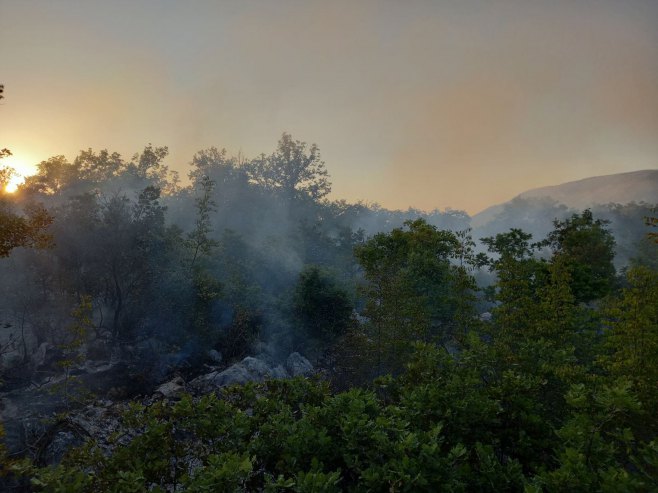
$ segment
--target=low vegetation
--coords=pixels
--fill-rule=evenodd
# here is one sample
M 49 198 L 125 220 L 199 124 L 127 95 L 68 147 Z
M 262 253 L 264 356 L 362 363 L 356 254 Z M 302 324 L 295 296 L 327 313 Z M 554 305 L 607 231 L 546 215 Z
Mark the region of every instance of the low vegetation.
M 6 347 L 5 382 L 19 389 L 18 368 L 34 382 L 41 377 L 31 355 L 45 343 L 60 349 L 59 368 L 65 371 L 63 409 L 83 405 L 89 394 L 68 379 L 93 358 L 124 361 L 146 391 L 171 375 L 200 373 L 211 349 L 231 363 L 258 350 L 272 358 L 301 350 L 318 368 L 316 377 L 269 381 L 153 401 L 135 398 L 108 447 L 91 438 L 79 447 L 70 449 L 59 463 L 46 465 L 0 450 L 6 488 L 56 492 L 207 491 L 400 491 L 649 492 L 658 489 L 658 284 L 655 243 L 639 241 L 621 273 L 614 266 L 616 242 L 608 223 L 587 210 L 556 219 L 545 240 L 514 228 L 476 240 L 455 211 L 409 218 L 369 208 L 325 200 L 331 186 L 318 149 L 284 135 L 273 155 L 241 162 L 214 148 L 194 156 L 190 186 L 182 188 L 162 163 L 167 149 L 150 147 L 127 163 L 117 154 L 84 152 L 72 164 L 59 157 L 43 163 L 15 197 L 3 196 L 5 260 L 2 265 L 3 315 L 24 334 Z M 41 203 L 22 215 L 17 205 Z M 644 209 L 632 204 L 638 220 L 643 223 Z M 380 221 L 374 233 L 358 226 Z

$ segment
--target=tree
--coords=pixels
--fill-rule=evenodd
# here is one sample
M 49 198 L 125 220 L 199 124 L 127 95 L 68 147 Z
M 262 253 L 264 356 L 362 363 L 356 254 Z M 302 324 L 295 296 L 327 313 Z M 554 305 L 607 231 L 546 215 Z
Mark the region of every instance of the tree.
M 158 188 L 150 186 L 142 189 L 132 201 L 126 194 L 114 193 L 108 195 L 88 193 L 71 198 L 59 208 L 58 218 L 53 227 L 58 240 L 51 262 L 52 268 L 67 291 L 77 296 L 85 294 L 93 296 L 99 310 L 98 315 L 102 320 L 104 309 L 111 313 L 100 325 L 102 329 L 109 329 L 115 344 L 132 339 L 135 335 L 134 331 L 148 315 L 150 302 L 147 297 L 155 294 L 149 289 L 153 282 L 163 274 L 161 263 L 166 257 L 165 208 L 159 204 L 160 192 Z
M 563 257 L 571 275 L 571 287 L 573 294 L 578 302 L 589 302 L 601 298 L 610 293 L 614 285 L 616 272 L 613 264 L 615 243 L 614 237 L 606 227 L 608 222 L 593 218 L 592 212 L 588 208 L 581 214 L 574 214 L 564 221 L 554 220 L 554 229 L 541 244 L 551 248 L 555 258 Z
M 0 258 L 8 256 L 12 249 L 19 247 L 29 247 L 44 248 L 52 245 L 52 237 L 46 230 L 53 220 L 52 216 L 42 206 L 35 204 L 29 204 L 24 208 L 25 215 L 18 215 L 13 210 L 12 204 L 6 195 L 5 188 L 13 173 L 13 169 L 3 166 L 0 170 Z M 3 149 L 0 153 L 0 159 L 11 155 L 10 151 Z
M 658 272 L 643 266 L 639 266 L 628 271 L 627 275 L 628 287 L 623 289 L 620 298 L 611 301 L 605 312 L 609 329 L 606 333 L 606 346 L 609 354 L 602 358 L 604 364 L 614 377 L 626 377 L 634 383 L 636 392 L 647 409 L 654 409 L 658 404 L 658 391 L 656 387 L 658 380 Z
M 303 343 L 307 345 L 315 341 L 326 347 L 335 341 L 346 332 L 350 325 L 353 306 L 346 291 L 340 288 L 334 279 L 329 273 L 314 266 L 308 266 L 300 273 L 293 297 L 293 319 L 295 323 L 296 343 Z
M 126 166 L 118 152 L 109 153 L 106 149 L 96 153 L 90 148 L 85 151 L 81 151 L 74 161 L 73 166 L 78 169 L 82 178 L 96 183 L 100 183 L 117 177 L 126 170 Z
M 427 341 L 434 337 L 447 339 L 456 309 L 453 293 L 453 277 L 450 261 L 459 249 L 461 243 L 452 232 L 438 230 L 421 219 L 405 222 L 404 228 L 398 228 L 388 233 L 380 233 L 355 249 L 355 255 L 363 269 L 367 283 L 364 289 L 366 297 L 366 307 L 364 313 L 368 320 L 366 325 L 375 361 L 373 362 L 379 373 L 386 371 L 399 371 L 408 357 L 413 342 L 418 340 Z
M 217 247 L 218 243 L 209 236 L 212 231 L 211 220 L 211 213 L 216 210 L 216 204 L 212 197 L 212 192 L 215 186 L 215 182 L 209 176 L 203 176 L 199 181 L 198 185 L 200 194 L 196 199 L 197 216 L 194 229 L 188 234 L 187 245 L 191 253 L 190 268 L 193 269 L 199 257 L 209 255 L 213 249 Z
M 157 187 L 164 192 L 169 193 L 176 191 L 178 188 L 179 176 L 178 172 L 169 170 L 168 166 L 163 164 L 164 159 L 168 156 L 169 152 L 168 147 L 164 146 L 160 147 L 155 147 L 149 143 L 142 152 L 134 155 L 131 162 L 127 166 L 130 173 L 140 182 L 147 182 Z
M 220 189 L 226 186 L 235 186 L 236 182 L 246 181 L 247 179 L 245 172 L 239 165 L 240 158 L 228 157 L 226 149 L 220 149 L 212 147 L 207 149 L 199 151 L 193 156 L 191 164 L 193 168 L 188 175 L 190 179 L 195 184 L 205 177 L 210 177 L 217 184 Z
M 79 303 L 73 310 L 71 314 L 72 322 L 67 330 L 66 339 L 59 347 L 62 352 L 62 357 L 58 363 L 64 374 L 61 384 L 62 388 L 64 404 L 68 408 L 72 398 L 76 397 L 74 388 L 76 381 L 75 377 L 72 373 L 73 369 L 83 362 L 83 354 L 81 354 L 81 349 L 88 337 L 90 330 L 93 326 L 92 318 L 93 314 L 91 297 L 85 295 L 81 299 Z
M 269 156 L 263 155 L 251 161 L 247 167 L 250 180 L 255 183 L 270 191 L 282 194 L 287 199 L 301 199 L 306 198 L 317 201 L 329 194 L 331 190 L 331 184 L 328 179 L 328 173 L 325 167 L 325 163 L 321 160 L 319 149 L 315 143 L 309 147 L 306 143 L 293 140 L 290 134 L 284 133 L 278 143 L 277 150 Z
M 546 270 L 545 264 L 534 258 L 535 247 L 530 243 L 532 235 L 521 230 L 513 228 L 508 232 L 480 239 L 495 257 L 489 261 L 490 269 L 496 274 L 497 278 L 492 295 L 493 300 L 498 304 L 493 308 L 494 324 L 496 328 L 495 339 L 507 344 L 513 341 L 518 341 L 529 335 L 531 328 L 537 323 L 537 312 L 534 308 L 538 305 L 538 289 L 545 284 Z
M 71 164 L 63 155 L 51 157 L 47 160 L 43 161 L 37 165 L 37 174 L 27 177 L 22 188 L 28 192 L 49 195 L 53 195 L 58 194 L 74 184 L 80 177 L 80 163 L 77 159 L 75 163 Z
M 645 223 L 648 227 L 657 228 L 658 228 L 658 217 L 652 216 L 645 216 Z M 648 238 L 656 243 L 658 243 L 658 233 L 652 231 L 646 234 Z
M 30 205 L 25 208 L 26 216 L 20 216 L 15 214 L 5 205 L 0 202 L 0 257 L 6 257 L 13 249 L 18 247 L 37 248 L 46 248 L 52 245 L 52 237 L 46 230 L 53 220 L 52 216 L 42 207 L 38 205 Z
M 453 319 L 453 334 L 456 339 L 464 341 L 472 328 L 476 325 L 476 319 L 475 304 L 477 300 L 476 294 L 478 290 L 477 284 L 473 275 L 474 271 L 486 265 L 488 260 L 485 253 L 475 253 L 475 243 L 472 238 L 470 229 L 454 232 L 458 245 L 455 254 L 456 263 L 451 266 L 452 274 L 454 314 Z

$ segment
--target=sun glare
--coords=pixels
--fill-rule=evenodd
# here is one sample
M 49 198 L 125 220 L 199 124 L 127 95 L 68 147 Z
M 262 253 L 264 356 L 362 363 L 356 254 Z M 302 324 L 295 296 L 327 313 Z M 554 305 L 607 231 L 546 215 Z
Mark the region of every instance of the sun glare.
M 11 177 L 9 181 L 5 187 L 5 191 L 9 193 L 14 193 L 23 182 L 24 181 L 24 177 L 17 173 Z
M 29 160 L 13 155 L 0 161 L 0 167 L 6 166 L 10 168 L 14 171 L 5 187 L 5 191 L 8 193 L 14 193 L 24 181 L 26 177 L 34 173 L 35 169 L 35 165 L 28 164 Z

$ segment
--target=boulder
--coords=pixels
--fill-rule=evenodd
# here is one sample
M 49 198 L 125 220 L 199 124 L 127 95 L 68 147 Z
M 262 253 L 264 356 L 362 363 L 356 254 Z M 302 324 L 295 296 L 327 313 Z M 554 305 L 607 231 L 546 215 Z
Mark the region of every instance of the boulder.
M 84 437 L 70 429 L 63 429 L 51 432 L 51 436 L 49 441 L 43 448 L 38 458 L 38 463 L 51 466 L 59 464 L 66 453 L 71 449 L 79 446 L 84 443 Z
M 157 388 L 155 392 L 160 394 L 166 398 L 174 398 L 178 397 L 185 392 L 185 382 L 181 377 L 177 377 L 172 380 L 161 385 Z
M 277 365 L 276 367 L 272 368 L 271 377 L 271 378 L 278 379 L 283 379 L 291 377 L 282 365 Z
M 236 364 L 221 372 L 216 373 L 213 377 L 206 381 L 216 388 L 234 385 L 242 385 L 251 381 L 260 381 L 261 377 L 256 374 L 250 373 L 247 368 L 240 364 Z
M 221 353 L 215 349 L 211 349 L 207 354 L 210 361 L 215 364 L 218 365 L 222 362 L 223 358 Z
M 311 363 L 303 356 L 296 352 L 292 352 L 288 357 L 285 364 L 285 367 L 290 376 L 294 377 L 299 376 L 306 376 L 313 373 L 313 367 Z
M 218 388 L 234 385 L 241 385 L 251 381 L 261 382 L 268 378 L 285 378 L 289 376 L 282 366 L 273 367 L 264 361 L 258 358 L 252 357 L 246 357 L 241 361 L 222 371 L 216 371 L 196 378 L 189 383 L 197 392 L 209 392 Z
M 253 357 L 245 357 L 240 364 L 246 368 L 249 373 L 255 376 L 260 380 L 261 380 L 268 376 L 272 373 L 272 368 L 264 361 L 260 359 Z
M 47 342 L 40 344 L 36 351 L 31 357 L 34 368 L 40 371 L 46 371 L 58 369 L 56 365 L 64 356 L 61 350 Z

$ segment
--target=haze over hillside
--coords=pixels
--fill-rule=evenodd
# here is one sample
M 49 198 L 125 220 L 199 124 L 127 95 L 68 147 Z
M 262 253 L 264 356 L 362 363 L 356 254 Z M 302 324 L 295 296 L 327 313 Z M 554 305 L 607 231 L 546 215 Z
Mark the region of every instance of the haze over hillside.
M 550 197 L 568 206 L 576 208 L 585 208 L 596 204 L 613 203 L 618 203 L 622 204 L 634 201 L 654 202 L 658 200 L 658 170 L 644 170 L 640 171 L 592 177 L 555 186 L 550 186 L 533 189 L 520 194 L 520 198 L 531 198 Z
M 573 209 L 584 209 L 595 205 L 612 203 L 625 204 L 632 202 L 658 203 L 658 170 L 643 170 L 639 171 L 592 177 L 562 184 L 531 189 L 520 194 L 513 199 L 529 199 L 550 198 Z M 504 208 L 509 202 L 492 206 L 473 216 L 471 224 L 475 227 L 479 227 L 493 220 Z
M 561 183 L 577 176 L 593 176 L 656 167 L 658 120 L 658 44 L 656 37 L 657 1 L 643 0 L 580 2 L 526 2 L 518 0 L 454 2 L 417 0 L 409 2 L 293 0 L 267 1 L 124 2 L 40 1 L 3 0 L 0 36 L 1 83 L 5 85 L 5 99 L 0 110 L 0 147 L 12 150 L 11 164 L 23 175 L 33 174 L 35 164 L 56 154 L 73 158 L 81 148 L 111 149 L 126 155 L 147 143 L 170 148 L 169 166 L 185 176 L 191 155 L 213 145 L 251 156 L 266 152 L 284 130 L 305 141 L 318 143 L 333 177 L 332 198 L 376 202 L 389 209 L 450 207 L 474 213 L 537 184 Z M 468 183 L 468 194 L 456 183 Z M 495 169 L 496 185 L 492 187 L 491 174 Z

